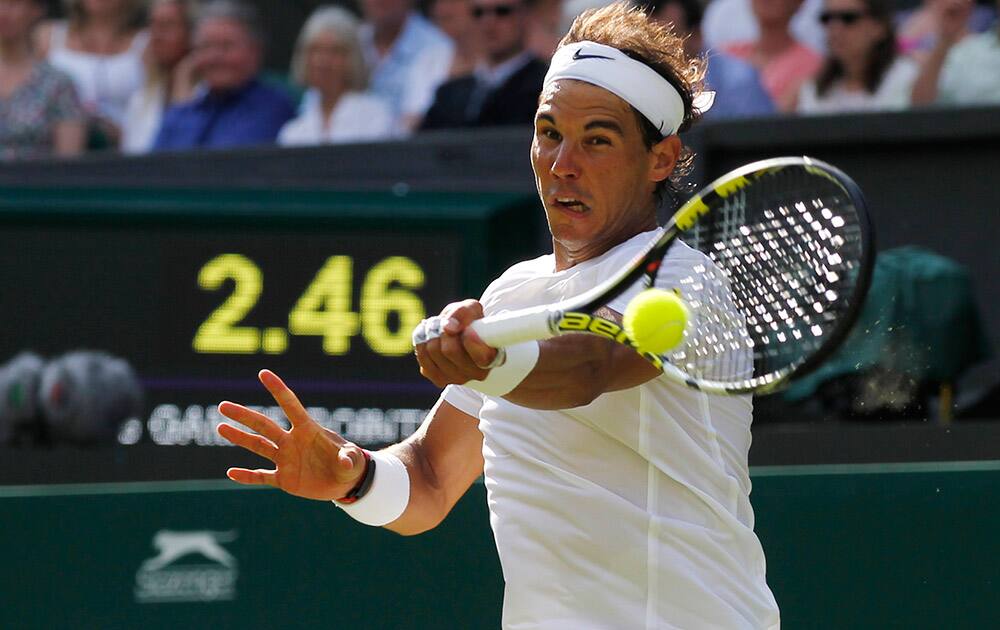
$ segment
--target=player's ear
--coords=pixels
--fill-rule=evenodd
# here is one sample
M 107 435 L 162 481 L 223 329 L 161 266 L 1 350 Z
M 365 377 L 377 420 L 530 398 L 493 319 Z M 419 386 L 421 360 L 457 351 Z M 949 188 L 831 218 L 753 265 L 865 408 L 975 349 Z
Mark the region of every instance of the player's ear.
M 668 136 L 650 148 L 650 181 L 658 182 L 663 181 L 671 176 L 681 153 L 682 145 L 679 138 L 676 134 Z

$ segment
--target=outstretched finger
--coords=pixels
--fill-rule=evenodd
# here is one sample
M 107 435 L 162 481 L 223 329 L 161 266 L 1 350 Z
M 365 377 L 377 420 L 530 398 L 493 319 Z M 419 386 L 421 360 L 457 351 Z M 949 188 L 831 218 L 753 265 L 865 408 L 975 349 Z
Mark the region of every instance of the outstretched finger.
M 278 487 L 277 474 L 276 470 L 266 470 L 260 469 L 252 470 L 240 468 L 231 468 L 227 470 L 227 476 L 235 482 L 247 485 L 266 485 L 274 487 Z
M 313 422 L 302 404 L 292 390 L 274 373 L 266 369 L 260 371 L 258 375 L 259 379 L 282 409 L 293 427 L 302 424 Z
M 278 451 L 277 447 L 270 441 L 258 435 L 248 433 L 226 423 L 220 423 L 217 428 L 217 432 L 224 438 L 235 445 L 239 446 L 271 461 L 275 461 Z
M 254 411 L 242 405 L 226 401 L 219 404 L 218 409 L 221 414 L 246 426 L 276 444 L 280 442 L 285 432 L 279 425 L 262 413 Z

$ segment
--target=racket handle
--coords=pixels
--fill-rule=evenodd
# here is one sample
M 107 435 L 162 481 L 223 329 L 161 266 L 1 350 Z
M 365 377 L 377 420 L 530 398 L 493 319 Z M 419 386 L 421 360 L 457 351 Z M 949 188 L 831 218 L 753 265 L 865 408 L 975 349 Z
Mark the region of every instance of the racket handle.
M 528 341 L 548 339 L 555 336 L 552 323 L 558 314 L 547 307 L 518 310 L 477 320 L 472 323 L 471 327 L 487 345 L 497 348 L 505 347 Z

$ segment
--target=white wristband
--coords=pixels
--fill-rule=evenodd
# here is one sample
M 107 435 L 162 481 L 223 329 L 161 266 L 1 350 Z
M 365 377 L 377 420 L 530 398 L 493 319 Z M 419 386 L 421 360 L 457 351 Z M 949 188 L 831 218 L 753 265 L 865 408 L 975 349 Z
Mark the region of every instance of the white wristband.
M 485 394 L 495 396 L 502 396 L 512 391 L 524 380 L 537 364 L 540 348 L 537 341 L 531 341 L 505 347 L 506 358 L 503 364 L 490 370 L 486 379 L 479 381 L 470 381 L 464 384 L 470 388 Z
M 332 502 L 357 521 L 372 526 L 383 526 L 396 520 L 403 514 L 409 502 L 410 480 L 405 464 L 393 454 L 383 451 L 368 452 L 376 467 L 371 487 L 365 495 L 353 503 L 345 504 L 334 501 Z

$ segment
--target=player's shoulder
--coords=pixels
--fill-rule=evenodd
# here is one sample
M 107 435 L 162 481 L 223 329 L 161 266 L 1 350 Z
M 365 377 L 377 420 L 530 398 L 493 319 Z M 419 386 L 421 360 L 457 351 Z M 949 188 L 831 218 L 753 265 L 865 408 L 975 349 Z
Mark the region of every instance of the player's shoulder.
M 652 243 L 654 239 L 659 238 L 663 231 L 662 226 L 657 228 L 637 234 L 614 247 L 597 259 L 601 265 L 608 264 L 613 265 L 624 259 L 630 259 L 635 256 L 642 250 Z
M 630 266 L 635 258 L 646 251 L 651 244 L 662 235 L 663 228 L 659 227 L 652 230 L 642 232 L 620 243 L 599 256 L 577 266 L 579 273 L 590 275 L 595 282 L 603 281 Z
M 507 268 L 494 282 L 498 282 L 527 275 L 534 275 L 540 273 L 551 272 L 554 267 L 554 258 L 551 253 L 538 256 L 535 258 L 521 261 L 514 264 Z
M 678 238 L 671 246 L 668 250 L 665 256 L 666 261 L 681 264 L 697 264 L 712 260 L 704 252 L 691 246 L 684 242 L 683 238 Z
M 674 288 L 677 278 L 715 276 L 720 274 L 709 272 L 717 271 L 718 267 L 708 255 L 678 239 L 671 245 L 666 254 L 658 275 L 656 284 L 665 288 Z
M 717 266 L 706 253 L 687 244 L 681 239 L 676 239 L 667 251 L 660 273 L 676 270 L 677 272 L 687 274 L 693 271 L 698 271 L 703 267 L 713 267 Z
M 531 259 L 518 262 L 508 268 L 487 287 L 483 294 L 483 300 L 501 291 L 515 287 L 525 281 L 546 273 L 551 273 L 554 266 L 554 261 L 552 253 Z

